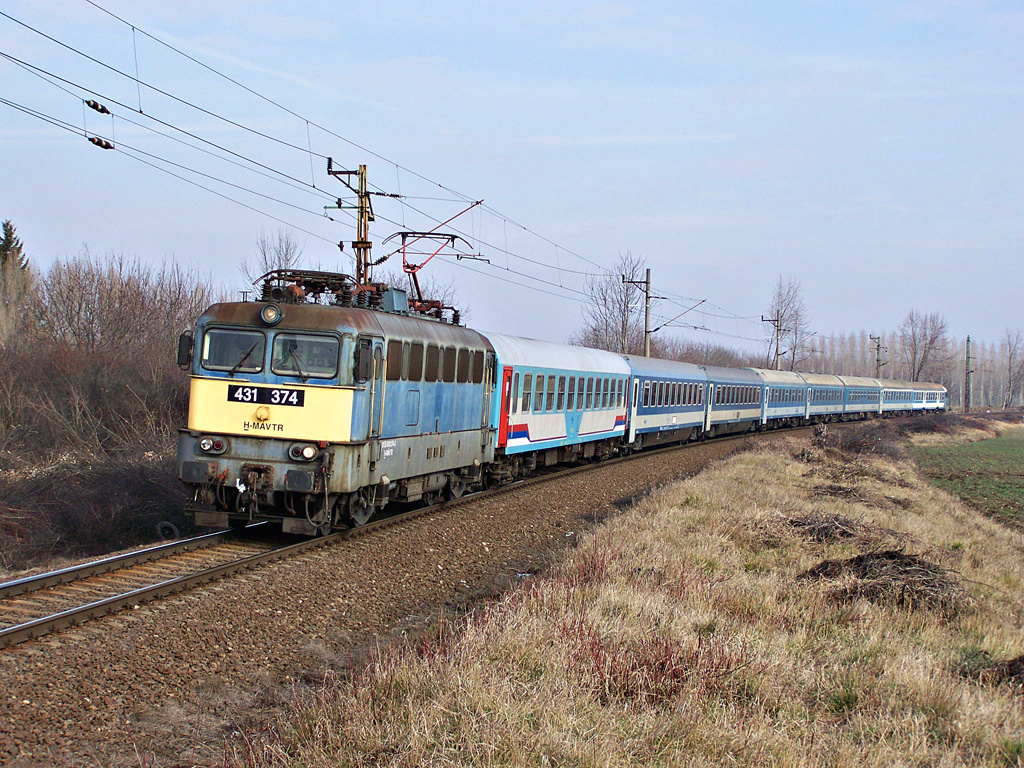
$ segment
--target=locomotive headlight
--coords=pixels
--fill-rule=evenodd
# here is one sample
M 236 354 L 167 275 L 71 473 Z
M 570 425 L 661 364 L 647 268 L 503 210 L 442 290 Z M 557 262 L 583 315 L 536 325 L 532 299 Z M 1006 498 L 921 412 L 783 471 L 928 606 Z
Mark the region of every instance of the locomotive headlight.
M 198 444 L 199 449 L 205 453 L 216 454 L 220 454 L 225 452 L 227 448 L 227 442 L 224 438 L 211 436 L 204 436 L 199 439 Z
M 289 450 L 289 455 L 293 460 L 300 461 L 308 461 L 312 460 L 316 457 L 318 452 L 316 446 L 308 444 L 293 444 Z
M 260 312 L 260 318 L 267 326 L 273 326 L 280 322 L 283 316 L 281 308 L 275 304 L 265 304 Z

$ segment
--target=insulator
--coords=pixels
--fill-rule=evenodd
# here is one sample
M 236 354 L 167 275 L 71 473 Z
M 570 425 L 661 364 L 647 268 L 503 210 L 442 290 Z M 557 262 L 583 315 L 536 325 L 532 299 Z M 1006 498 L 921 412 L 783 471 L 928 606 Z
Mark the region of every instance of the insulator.
M 114 145 L 110 142 L 104 139 L 97 137 L 89 137 L 89 141 L 95 145 L 101 148 L 106 150 L 110 150 L 114 149 Z
M 338 303 L 344 306 L 351 306 L 352 302 L 352 290 L 350 286 L 344 285 L 338 293 Z
M 273 289 L 272 283 L 268 280 L 263 283 L 261 298 L 262 301 L 271 301 L 273 297 L 272 295 Z
M 452 311 L 452 325 L 456 326 L 460 325 L 460 311 L 456 309 Z
M 368 301 L 370 308 L 378 308 L 382 306 L 383 302 L 383 295 L 375 291 L 370 293 L 369 292 Z
M 111 114 L 110 110 L 103 105 L 99 103 L 94 100 L 87 100 L 85 105 L 102 114 Z

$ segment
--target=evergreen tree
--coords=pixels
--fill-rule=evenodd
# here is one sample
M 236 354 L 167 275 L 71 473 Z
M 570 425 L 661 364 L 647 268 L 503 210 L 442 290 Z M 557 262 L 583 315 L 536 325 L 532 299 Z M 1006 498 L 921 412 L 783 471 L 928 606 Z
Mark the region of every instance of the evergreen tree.
M 9 263 L 11 267 L 26 270 L 28 266 L 28 260 L 23 251 L 23 244 L 15 233 L 15 228 L 10 220 L 4 220 L 2 224 L 2 236 L 0 236 L 0 269 L 5 269 Z

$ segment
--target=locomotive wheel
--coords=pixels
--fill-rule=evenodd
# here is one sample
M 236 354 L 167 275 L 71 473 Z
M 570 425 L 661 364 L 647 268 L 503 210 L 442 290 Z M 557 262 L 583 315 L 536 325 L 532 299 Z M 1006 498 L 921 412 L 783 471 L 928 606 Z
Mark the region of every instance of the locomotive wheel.
M 366 524 L 374 514 L 375 508 L 358 494 L 352 494 L 349 499 L 348 504 L 348 519 L 352 527 L 358 527 Z

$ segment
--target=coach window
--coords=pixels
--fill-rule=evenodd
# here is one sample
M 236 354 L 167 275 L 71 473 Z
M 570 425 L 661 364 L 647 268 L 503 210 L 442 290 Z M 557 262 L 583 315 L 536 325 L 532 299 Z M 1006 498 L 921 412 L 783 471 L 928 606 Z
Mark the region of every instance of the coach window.
M 576 410 L 583 410 L 584 406 L 584 399 L 585 381 L 584 377 L 579 377 L 577 381 L 576 400 Z
M 643 385 L 643 394 L 642 403 L 643 407 L 649 407 L 650 401 L 650 381 L 645 381 Z
M 555 395 L 556 375 L 549 375 L 547 378 L 547 386 L 545 412 L 550 412 L 554 410 L 555 400 Z
M 593 406 L 593 391 L 594 381 L 592 377 L 587 377 L 586 384 L 586 392 L 585 409 L 590 410 Z
M 623 379 L 618 380 L 617 397 L 617 408 L 622 408 L 624 404 L 625 386 L 627 382 Z
M 523 378 L 523 386 L 521 410 L 524 413 L 528 413 L 530 409 L 532 392 L 533 378 L 532 374 L 525 374 Z
M 565 408 L 565 392 L 566 380 L 565 376 L 559 376 L 558 380 L 557 397 L 556 410 L 560 412 Z
M 513 378 L 510 396 L 510 401 L 511 413 L 517 413 L 520 395 L 519 390 L 519 375 L 517 372 Z
M 566 410 L 571 411 L 575 410 L 575 395 L 576 377 L 570 376 L 568 380 Z
M 609 398 L 610 380 L 606 378 L 603 380 L 602 391 L 602 402 L 601 407 L 605 408 L 609 407 Z
M 434 382 L 438 380 L 439 360 L 439 348 L 435 345 L 428 345 L 426 349 L 425 382 Z
M 420 381 L 422 378 L 423 368 L 424 346 L 420 343 L 413 343 L 410 349 L 409 356 L 408 379 L 411 381 Z
M 390 381 L 400 380 L 401 374 L 403 353 L 403 346 L 401 341 L 392 340 L 388 342 L 386 368 L 386 379 Z
M 263 333 L 222 329 L 210 329 L 204 334 L 203 343 L 202 365 L 205 369 L 227 371 L 234 373 L 252 373 L 261 371 L 263 367 L 266 338 Z
M 535 378 L 535 385 L 533 403 L 533 413 L 539 413 L 543 411 L 544 403 L 544 384 L 545 378 L 543 374 L 538 374 Z

